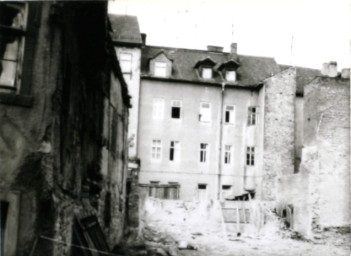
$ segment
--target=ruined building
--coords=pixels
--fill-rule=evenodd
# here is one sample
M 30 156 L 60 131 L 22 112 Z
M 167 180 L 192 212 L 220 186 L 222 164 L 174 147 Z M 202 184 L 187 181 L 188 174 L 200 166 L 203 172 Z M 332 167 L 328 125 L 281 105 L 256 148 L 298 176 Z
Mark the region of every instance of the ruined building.
M 130 105 L 127 87 L 118 63 L 109 34 L 110 29 L 107 17 L 107 2 L 93 1 L 91 2 L 31 2 L 23 3 L 12 2 L 0 3 L 1 42 L 0 47 L 0 129 L 1 181 L 0 185 L 1 207 L 1 254 L 6 256 L 25 255 L 93 255 L 89 248 L 107 252 L 121 239 L 126 211 L 125 188 L 128 152 L 127 141 L 128 111 Z
M 223 52 L 223 47 L 209 46 L 207 50 L 198 50 L 146 45 L 146 34 L 140 34 L 136 16 L 111 15 L 115 48 L 134 101 L 133 122 L 134 157 L 140 159 L 139 185 L 142 192 L 150 196 L 166 199 L 197 200 L 219 200 L 249 197 L 273 203 L 286 215 L 293 216 L 294 220 L 290 227 L 308 236 L 315 230 L 328 226 L 342 226 L 350 223 L 348 186 L 349 176 L 349 125 L 348 76 L 337 73 L 336 63 L 325 64 L 325 71 L 298 67 L 291 67 L 277 64 L 273 58 L 240 55 L 234 42 L 229 52 Z M 316 168 L 309 167 L 312 147 L 315 151 L 313 164 Z M 331 162 L 328 156 L 335 156 Z M 332 219 L 328 213 L 334 212 Z M 344 110 L 337 114 L 339 108 Z

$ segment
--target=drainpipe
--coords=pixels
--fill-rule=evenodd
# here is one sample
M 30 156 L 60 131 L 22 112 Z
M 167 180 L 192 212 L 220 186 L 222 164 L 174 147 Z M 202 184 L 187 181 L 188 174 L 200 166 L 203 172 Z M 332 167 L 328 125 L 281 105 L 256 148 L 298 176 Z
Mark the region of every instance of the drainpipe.
M 220 114 L 219 141 L 219 147 L 218 166 L 218 188 L 217 199 L 220 200 L 221 183 L 222 169 L 222 150 L 223 132 L 223 116 L 224 104 L 225 88 L 225 84 L 226 83 L 222 82 L 221 99 L 221 110 Z

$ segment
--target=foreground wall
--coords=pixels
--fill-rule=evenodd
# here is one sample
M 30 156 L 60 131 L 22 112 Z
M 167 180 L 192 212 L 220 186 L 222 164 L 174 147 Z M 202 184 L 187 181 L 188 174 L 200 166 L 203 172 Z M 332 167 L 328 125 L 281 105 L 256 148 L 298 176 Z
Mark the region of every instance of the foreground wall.
M 110 247 L 121 237 L 124 215 L 125 175 L 127 150 L 125 146 L 128 121 L 128 111 L 126 102 L 120 98 L 126 94 L 122 89 L 122 84 L 112 77 L 112 88 L 110 92 L 111 70 L 107 48 L 107 2 L 59 3 L 30 2 L 29 7 L 30 15 L 35 19 L 26 34 L 26 46 L 33 47 L 29 54 L 34 71 L 30 76 L 23 76 L 23 80 L 30 82 L 32 88 L 24 94 L 0 91 L 0 138 L 1 172 L 0 194 L 2 203 L 8 203 L 9 207 L 4 232 L 4 255 L 54 255 L 68 255 L 82 252 L 74 251 L 68 244 L 77 243 L 76 221 L 87 216 L 97 216 Z M 102 157 L 104 144 L 108 152 Z M 118 126 L 118 134 L 112 135 Z M 117 80 L 122 79 L 120 73 Z

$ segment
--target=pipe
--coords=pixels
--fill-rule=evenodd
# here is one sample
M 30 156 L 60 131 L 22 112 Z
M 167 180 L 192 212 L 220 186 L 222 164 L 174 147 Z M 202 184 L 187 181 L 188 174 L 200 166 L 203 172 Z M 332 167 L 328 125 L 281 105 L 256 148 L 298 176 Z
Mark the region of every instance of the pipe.
M 218 168 L 218 188 L 217 199 L 220 200 L 221 184 L 222 166 L 222 150 L 223 132 L 223 117 L 224 103 L 225 89 L 225 85 L 227 85 L 223 82 L 222 82 L 221 101 L 220 123 L 219 136 L 219 149 Z

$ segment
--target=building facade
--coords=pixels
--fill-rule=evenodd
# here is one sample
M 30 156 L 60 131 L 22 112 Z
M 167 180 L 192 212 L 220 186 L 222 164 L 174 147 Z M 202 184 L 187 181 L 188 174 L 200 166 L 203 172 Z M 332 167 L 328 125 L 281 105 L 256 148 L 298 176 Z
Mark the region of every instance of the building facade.
M 125 216 L 127 156 L 128 155 L 127 136 L 129 99 L 127 87 L 117 60 L 109 33 L 106 2 L 67 2 L 63 3 L 45 2 L 5 2 L 0 4 L 1 39 L 0 94 L 0 131 L 1 177 L 0 189 L 1 205 L 1 255 L 90 255 L 92 249 L 108 252 L 121 239 Z

